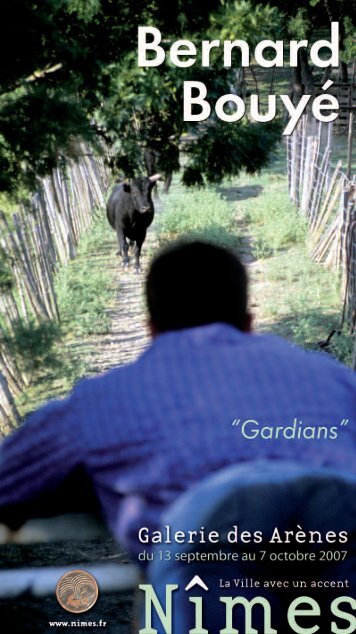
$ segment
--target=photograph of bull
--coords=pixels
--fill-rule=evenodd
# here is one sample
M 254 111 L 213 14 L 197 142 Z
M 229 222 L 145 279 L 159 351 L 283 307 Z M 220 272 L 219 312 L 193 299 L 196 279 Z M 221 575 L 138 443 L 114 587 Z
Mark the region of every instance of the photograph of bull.
M 160 174 L 156 174 L 148 177 L 144 176 L 140 176 L 121 183 L 115 186 L 112 191 L 107 203 L 107 218 L 112 228 L 116 230 L 118 240 L 119 248 L 118 254 L 122 256 L 122 263 L 124 268 L 128 267 L 130 260 L 128 253 L 129 246 L 134 245 L 134 252 L 135 262 L 134 269 L 136 273 L 140 273 L 140 259 L 141 249 L 147 233 L 147 229 L 152 223 L 154 216 L 154 207 L 152 199 L 152 190 L 155 184 L 160 178 Z

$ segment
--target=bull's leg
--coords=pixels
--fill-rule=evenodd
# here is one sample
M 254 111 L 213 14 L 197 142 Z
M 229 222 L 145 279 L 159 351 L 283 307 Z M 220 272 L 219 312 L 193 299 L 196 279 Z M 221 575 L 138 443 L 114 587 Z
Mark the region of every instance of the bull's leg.
M 135 273 L 140 273 L 141 269 L 140 264 L 140 258 L 142 246 L 146 236 L 146 231 L 140 235 L 139 238 L 137 238 L 134 250 L 135 263 L 134 268 Z
M 117 225 L 116 228 L 117 235 L 119 247 L 119 253 L 122 257 L 122 264 L 125 269 L 129 264 L 128 249 L 128 244 L 125 236 L 124 235 L 122 227 L 119 225 Z

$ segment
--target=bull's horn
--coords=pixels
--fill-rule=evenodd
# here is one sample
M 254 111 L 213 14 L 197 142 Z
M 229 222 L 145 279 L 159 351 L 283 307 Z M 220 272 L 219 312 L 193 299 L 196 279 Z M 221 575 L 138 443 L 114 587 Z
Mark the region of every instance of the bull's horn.
M 161 175 L 160 174 L 156 174 L 149 177 L 150 182 L 155 182 L 161 178 Z

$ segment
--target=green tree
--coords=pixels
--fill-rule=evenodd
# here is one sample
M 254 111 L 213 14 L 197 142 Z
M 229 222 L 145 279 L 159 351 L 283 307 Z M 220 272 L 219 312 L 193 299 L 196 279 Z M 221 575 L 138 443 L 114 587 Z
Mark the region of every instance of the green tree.
M 94 112 L 109 93 L 111 83 L 110 66 L 118 62 L 124 53 L 132 49 L 136 36 L 137 27 L 141 19 L 148 20 L 153 3 L 136 0 L 133 4 L 119 0 L 44 0 L 40 3 L 30 0 L 5 0 L 2 6 L 2 19 L 0 29 L 0 50 L 2 62 L 0 74 L 0 191 L 16 191 L 20 185 L 33 186 L 37 175 L 47 173 L 63 155 L 74 155 L 76 150 L 76 138 L 95 140 L 91 123 Z
M 283 16 L 282 27 L 286 38 L 308 39 L 312 42 L 330 32 L 330 23 L 334 21 L 339 22 L 339 36 L 340 62 L 338 79 L 345 82 L 349 81 L 347 64 L 354 59 L 356 54 L 355 33 L 356 0 L 301 0 L 297 3 L 292 3 L 288 0 L 270 0 L 271 5 L 279 9 Z M 296 88 L 297 97 L 304 92 L 313 93 L 313 74 L 308 62 L 308 56 L 306 51 L 300 51 L 298 68 L 292 74 L 292 83 Z
M 354 61 L 356 56 L 355 26 L 356 4 L 356 0 L 310 0 L 311 9 L 315 10 L 311 15 L 315 15 L 321 12 L 325 19 L 331 21 L 338 21 L 340 27 L 339 36 L 340 58 L 340 71 L 339 73 L 341 81 L 347 82 L 349 78 L 347 65 L 350 61 Z
M 229 40 L 242 39 L 247 41 L 252 48 L 256 46 L 261 39 L 273 39 L 281 34 L 283 15 L 278 8 L 269 4 L 253 3 L 249 0 L 234 0 L 223 5 L 220 10 L 211 15 L 211 23 L 212 29 L 219 38 L 223 40 Z
M 153 24 L 162 30 L 165 39 L 170 40 L 188 36 L 200 40 L 209 36 L 217 26 L 210 19 L 214 11 L 221 9 L 222 0 L 207 0 L 203 12 L 198 11 L 194 0 L 178 0 L 168 3 L 151 0 L 46 0 L 40 3 L 33 0 L 3 0 L 3 19 L 0 28 L 0 50 L 3 62 L 0 73 L 0 191 L 16 193 L 23 185 L 33 189 L 37 177 L 46 173 L 65 156 L 75 156 L 79 139 L 86 139 L 95 144 L 101 135 L 117 150 L 117 166 L 127 175 L 142 167 L 142 148 L 152 149 L 159 154 L 161 165 L 167 171 L 176 170 L 179 164 L 179 144 L 182 134 L 193 130 L 182 121 L 182 87 L 184 79 L 192 75 L 167 65 L 158 69 L 138 69 L 136 61 L 137 27 L 143 24 Z M 254 133 L 262 136 L 260 161 L 248 156 L 254 152 L 242 138 L 251 139 L 251 131 L 246 124 L 224 125 L 212 118 L 210 122 L 212 136 L 217 142 L 212 144 L 205 130 L 193 125 L 195 140 L 189 148 L 191 161 L 186 182 L 200 182 L 235 173 L 245 165 L 250 169 L 263 165 L 276 139 L 266 125 L 263 129 L 254 128 Z M 222 95 L 237 79 L 218 63 L 213 69 L 198 70 L 194 77 L 207 83 L 212 97 Z M 236 151 L 226 153 L 234 163 L 225 165 L 226 171 L 213 168 L 217 160 L 216 149 L 224 153 L 224 143 L 231 145 L 232 139 L 246 149 L 239 158 Z M 257 37 L 256 25 L 246 22 L 246 30 L 253 39 Z M 198 158 L 202 166 L 199 174 Z
M 243 167 L 252 172 L 258 170 L 266 163 L 279 137 L 280 131 L 278 123 L 263 125 L 240 122 L 232 124 L 223 123 L 213 113 L 204 125 L 183 122 L 183 81 L 193 78 L 206 84 L 211 103 L 227 92 L 239 92 L 236 68 L 224 68 L 222 53 L 218 51 L 213 57 L 213 65 L 208 68 L 202 68 L 199 50 L 201 39 L 234 39 L 234 31 L 227 31 L 226 24 L 238 26 L 238 37 L 245 39 L 253 46 L 260 39 L 262 22 L 265 35 L 271 36 L 276 30 L 280 17 L 277 9 L 259 5 L 255 8 L 246 0 L 225 6 L 210 17 L 210 26 L 199 33 L 184 32 L 184 37 L 195 40 L 199 55 L 194 68 L 183 69 L 173 66 L 166 58 L 166 63 L 156 68 L 138 68 L 133 54 L 126 56 L 125 62 L 116 69 L 110 98 L 106 100 L 98 114 L 98 125 L 106 136 L 111 139 L 115 147 L 117 169 L 129 176 L 144 168 L 144 150 L 150 150 L 157 158 L 157 170 L 167 174 L 178 169 L 181 138 L 188 158 L 183 167 L 183 181 L 188 185 L 218 182 L 225 176 L 235 176 Z M 164 45 L 168 49 L 175 37 L 164 34 Z

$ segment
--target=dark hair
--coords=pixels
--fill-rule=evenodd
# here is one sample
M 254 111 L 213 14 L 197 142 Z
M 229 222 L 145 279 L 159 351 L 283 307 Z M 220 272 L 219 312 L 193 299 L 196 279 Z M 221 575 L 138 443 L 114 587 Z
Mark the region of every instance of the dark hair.
M 216 322 L 226 323 L 244 331 L 247 318 L 247 275 L 244 267 L 233 251 L 206 242 L 196 241 L 185 242 L 181 241 L 161 251 L 152 262 L 146 281 L 146 297 L 151 320 L 159 332 L 184 329 Z

